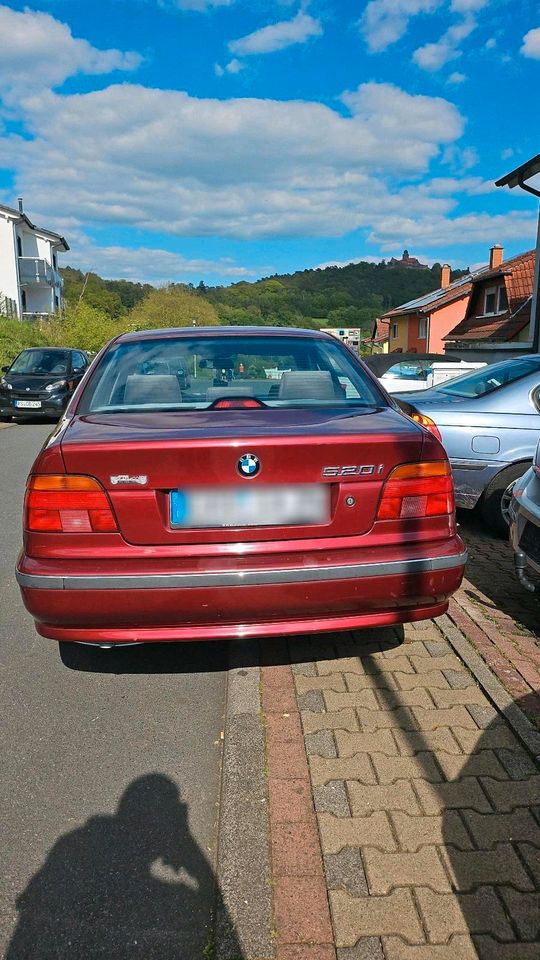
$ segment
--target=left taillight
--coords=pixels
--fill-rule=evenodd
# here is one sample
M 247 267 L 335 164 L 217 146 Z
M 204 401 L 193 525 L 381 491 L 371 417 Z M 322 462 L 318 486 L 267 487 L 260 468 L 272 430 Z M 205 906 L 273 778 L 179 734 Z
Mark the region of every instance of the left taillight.
M 65 533 L 103 533 L 117 531 L 116 520 L 108 496 L 97 480 L 91 477 L 78 475 L 43 475 L 31 475 L 28 481 L 25 501 L 24 518 L 25 529 L 31 531 Z
M 393 470 L 384 485 L 377 515 L 377 520 L 406 520 L 453 514 L 454 510 L 454 490 L 449 461 L 436 461 L 406 464 L 400 465 Z

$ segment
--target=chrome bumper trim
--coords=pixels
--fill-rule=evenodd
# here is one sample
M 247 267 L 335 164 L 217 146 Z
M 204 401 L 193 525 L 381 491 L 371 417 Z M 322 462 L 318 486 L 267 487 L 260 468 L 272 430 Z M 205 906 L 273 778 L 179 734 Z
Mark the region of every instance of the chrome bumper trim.
M 466 564 L 467 551 L 456 555 L 433 558 L 421 558 L 409 560 L 285 569 L 231 571 L 212 573 L 141 575 L 81 576 L 46 576 L 25 574 L 16 569 L 17 581 L 21 587 L 55 590 L 176 589 L 241 586 L 253 586 L 271 584 L 372 578 L 382 576 L 419 574 L 456 568 Z
M 457 459 L 450 459 L 451 470 L 482 471 L 492 464 L 488 461 Z

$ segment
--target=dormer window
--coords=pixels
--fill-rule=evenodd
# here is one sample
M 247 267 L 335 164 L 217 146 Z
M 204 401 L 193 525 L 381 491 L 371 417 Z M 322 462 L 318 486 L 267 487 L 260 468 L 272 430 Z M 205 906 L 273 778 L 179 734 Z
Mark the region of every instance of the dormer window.
M 506 312 L 508 308 L 508 303 L 505 284 L 497 287 L 494 286 L 486 288 L 484 298 L 484 316 L 490 316 Z

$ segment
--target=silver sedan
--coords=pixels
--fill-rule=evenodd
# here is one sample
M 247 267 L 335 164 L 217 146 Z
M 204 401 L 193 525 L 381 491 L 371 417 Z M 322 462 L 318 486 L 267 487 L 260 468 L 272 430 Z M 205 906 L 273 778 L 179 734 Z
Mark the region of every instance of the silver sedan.
M 537 449 L 533 465 L 515 484 L 510 506 L 511 534 L 511 541 L 514 552 L 517 576 L 524 587 L 531 592 L 538 589 L 538 585 L 529 576 L 529 570 L 540 575 L 540 442 Z
M 540 355 L 528 355 L 495 363 L 422 392 L 400 393 L 395 398 L 406 412 L 441 437 L 451 462 L 456 491 L 457 506 L 471 509 L 479 505 L 486 524 L 503 535 L 508 535 L 509 507 L 514 482 L 525 473 L 532 462 L 540 434 Z

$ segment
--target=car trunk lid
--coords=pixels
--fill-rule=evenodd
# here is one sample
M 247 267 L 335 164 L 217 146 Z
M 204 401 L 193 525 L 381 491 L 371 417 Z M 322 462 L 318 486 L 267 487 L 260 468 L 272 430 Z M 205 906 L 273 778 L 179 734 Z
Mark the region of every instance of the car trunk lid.
M 205 410 L 179 413 L 86 415 L 74 418 L 63 436 L 62 449 L 67 472 L 93 475 L 108 489 L 123 537 L 132 544 L 143 545 L 238 542 L 294 538 L 330 537 L 364 533 L 373 526 L 382 482 L 397 464 L 420 459 L 423 432 L 391 408 L 369 408 L 357 409 Z M 281 524 L 256 525 L 176 527 L 171 523 L 171 493 L 204 491 L 211 496 L 227 489 L 245 497 L 248 492 L 274 487 L 279 496 L 280 490 L 314 487 L 319 491 L 322 484 L 328 503 L 328 515 L 323 523 Z M 254 477 L 241 475 L 238 460 L 248 453 L 259 459 L 260 469 Z

